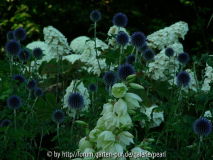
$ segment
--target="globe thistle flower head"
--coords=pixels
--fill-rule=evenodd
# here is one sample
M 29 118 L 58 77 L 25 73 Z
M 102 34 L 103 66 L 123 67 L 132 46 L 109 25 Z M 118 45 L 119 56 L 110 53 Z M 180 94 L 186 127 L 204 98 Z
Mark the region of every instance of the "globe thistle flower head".
M 57 123 L 62 123 L 64 121 L 65 117 L 65 116 L 64 112 L 58 109 L 57 109 L 53 112 L 52 117 L 53 121 Z
M 83 108 L 84 104 L 84 99 L 82 95 L 78 93 L 71 93 L 69 97 L 68 98 L 68 106 L 75 110 L 78 110 Z
M 130 75 L 135 74 L 135 72 L 134 67 L 130 64 L 126 63 L 122 65 L 118 68 L 117 73 L 120 80 L 125 81 L 126 81 L 126 78 Z
M 6 119 L 2 120 L 2 121 L 0 125 L 2 127 L 8 127 L 6 126 L 10 125 L 11 121 L 7 119 Z
M 117 13 L 113 18 L 113 25 L 117 26 L 118 27 L 125 27 L 127 24 L 128 20 L 125 14 L 121 13 Z
M 41 58 L 43 54 L 43 50 L 42 52 L 41 48 L 37 47 L 33 49 L 32 52 L 33 57 L 37 59 Z
M 148 49 L 149 49 L 147 43 L 145 42 L 140 48 L 139 46 L 139 51 L 142 52 L 143 52 Z
M 11 40 L 14 39 L 13 32 L 14 31 L 9 31 L 6 35 L 7 40 Z
M 188 53 L 184 52 L 182 53 L 180 53 L 177 58 L 180 63 L 185 64 L 189 61 L 190 57 L 189 57 Z
M 13 40 L 8 41 L 5 46 L 5 50 L 7 54 L 8 53 L 10 55 L 14 56 L 18 55 L 21 51 L 21 46 L 19 42 L 18 43 L 15 39 L 11 39 Z
M 128 55 L 126 59 L 126 63 L 128 63 L 132 65 L 133 63 L 134 61 L 135 63 L 135 56 L 133 54 L 129 54 L 131 55 Z
M 141 32 L 134 32 L 131 36 L 131 42 L 133 46 L 138 47 L 142 47 L 142 45 L 146 42 L 146 38 L 144 34 Z
M 12 79 L 13 80 L 17 80 L 17 82 L 18 80 L 17 85 L 20 86 L 20 84 L 25 82 L 25 77 L 23 75 L 19 74 L 15 74 Z
M 17 109 L 21 107 L 22 102 L 19 96 L 15 95 L 10 96 L 7 100 L 7 106 L 12 109 Z
M 18 56 L 19 59 L 25 62 L 29 60 L 31 55 L 30 56 L 30 52 L 26 49 L 23 49 L 22 52 L 19 53 Z
M 174 54 L 174 49 L 170 47 L 167 47 L 165 50 L 165 55 L 169 57 L 172 57 Z
M 201 117 L 195 121 L 193 127 L 194 133 L 199 135 L 202 136 L 208 136 L 210 133 L 212 129 L 212 125 L 210 121 L 208 119 Z
M 37 86 L 37 81 L 35 79 L 31 80 L 29 83 L 28 81 L 27 88 L 30 90 L 34 90 Z
M 90 18 L 93 22 L 97 22 L 100 21 L 101 17 L 101 13 L 99 11 L 95 10 L 93 10 L 90 14 Z
M 152 61 L 154 59 L 155 55 L 154 51 L 149 49 L 148 49 L 144 51 L 142 57 L 143 55 L 144 60 L 147 61 Z
M 97 90 L 97 85 L 93 84 L 95 83 L 90 83 L 88 86 L 88 90 L 91 92 L 96 92 Z
M 106 86 L 112 86 L 117 82 L 117 78 L 116 74 L 111 71 L 107 72 L 106 72 L 103 77 L 103 81 Z
M 43 91 L 44 90 L 40 88 L 36 88 L 34 91 L 34 96 L 37 97 L 42 97 L 44 93 Z
M 183 87 L 181 86 L 185 87 L 189 85 L 191 79 L 189 74 L 185 71 L 182 71 L 178 73 L 176 81 L 177 83 L 178 88 L 179 87 Z
M 119 32 L 116 37 L 116 42 L 118 45 L 125 46 L 129 41 L 129 36 L 124 32 Z
M 14 30 L 13 35 L 16 40 L 21 41 L 25 40 L 27 36 L 27 35 L 26 31 L 22 28 L 17 28 L 19 29 Z

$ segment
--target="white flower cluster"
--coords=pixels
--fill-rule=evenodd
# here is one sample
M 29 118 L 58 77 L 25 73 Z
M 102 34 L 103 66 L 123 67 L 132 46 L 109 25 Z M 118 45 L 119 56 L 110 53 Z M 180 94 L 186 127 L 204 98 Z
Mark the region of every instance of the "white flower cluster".
M 205 75 L 206 79 L 205 77 L 204 84 L 202 86 L 201 90 L 205 92 L 209 92 L 211 88 L 211 86 L 209 85 L 213 80 L 213 69 L 210 65 L 209 67 L 207 63 L 206 66 L 205 71 L 206 69 Z
M 109 35 L 107 36 L 110 36 L 118 34 L 118 30 L 120 32 L 121 31 L 125 32 L 129 37 L 130 39 L 130 36 L 128 32 L 127 32 L 125 28 L 121 27 L 120 28 L 119 30 L 117 26 L 113 26 L 111 27 L 110 28 L 107 34 Z M 109 38 L 108 41 L 109 39 L 108 43 L 109 47 L 110 45 L 114 47 L 116 45 L 116 41 L 115 38 Z M 130 46 L 130 42 L 123 48 L 126 49 L 129 44 Z
M 167 80 L 166 74 L 168 74 L 169 60 L 168 56 L 165 55 L 165 49 L 163 49 L 160 53 L 156 55 L 154 61 L 150 63 L 149 64 L 149 74 L 154 80 L 158 80 L 163 81 Z M 179 68 L 180 64 L 177 60 L 176 58 L 179 53 L 183 52 L 183 47 L 181 43 L 175 43 L 169 46 L 167 46 L 173 48 L 174 52 L 174 56 L 170 58 L 170 63 L 169 74 L 173 76 L 174 76 L 174 68 L 176 73 Z
M 208 112 L 207 110 L 204 114 L 204 117 L 212 117 L 212 115 L 209 109 Z
M 84 107 L 80 110 L 83 111 L 85 110 L 88 111 L 89 106 L 91 103 L 91 101 L 89 95 L 88 89 L 86 88 L 85 87 L 82 81 L 81 83 L 79 80 L 73 80 L 70 85 L 68 88 L 67 86 L 66 93 L 64 96 L 64 101 L 63 108 L 67 108 L 68 106 L 68 98 L 70 95 L 70 94 L 74 92 L 74 91 L 80 93 L 84 98 Z M 72 118 L 73 116 L 74 110 L 69 110 L 69 114 Z M 78 83 L 80 82 L 80 84 Z
M 80 36 L 76 38 L 71 41 L 70 46 L 71 50 L 75 52 L 75 54 L 82 54 L 86 46 L 86 41 L 89 40 L 89 37 L 85 36 Z
M 148 43 L 147 43 L 149 47 L 153 49 L 157 49 L 161 50 L 165 48 L 165 47 L 173 44 L 179 42 L 178 38 L 180 38 L 184 39 L 184 37 L 188 31 L 188 24 L 182 21 L 180 21 L 170 26 L 155 32 L 147 37 Z
M 148 108 L 144 106 L 142 106 L 140 111 L 143 113 L 145 113 L 147 115 L 149 123 L 149 128 L 153 128 L 159 126 L 160 126 L 160 124 L 164 121 L 164 117 L 163 113 L 164 113 L 163 111 L 157 112 L 153 109 L 157 107 L 159 107 L 156 104 L 152 105 L 152 106 Z M 142 128 L 144 128 L 146 125 L 145 119 L 144 121 L 143 119 L 140 123 Z
M 70 48 L 67 42 L 67 40 L 63 34 L 53 27 L 51 26 L 47 26 L 49 27 L 45 27 L 43 30 L 45 43 L 50 47 L 49 51 L 52 56 L 52 57 L 57 58 L 60 56 L 68 54 L 70 52 Z

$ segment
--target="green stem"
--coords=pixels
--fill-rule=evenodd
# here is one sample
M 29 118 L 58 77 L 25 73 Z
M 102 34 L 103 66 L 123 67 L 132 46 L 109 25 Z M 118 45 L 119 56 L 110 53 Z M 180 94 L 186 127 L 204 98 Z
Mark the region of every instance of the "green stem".
M 134 45 L 132 52 L 131 51 L 131 55 L 134 53 L 135 47 Z
M 60 66 L 60 56 L 58 55 L 58 59 L 57 70 L 58 68 L 57 75 L 57 81 L 56 85 L 57 83 L 56 88 L 56 104 L 55 108 L 57 108 L 58 102 L 58 86 L 59 80 Z M 58 52 L 56 53 L 58 54 Z
M 200 136 L 200 139 L 198 149 L 198 154 L 200 154 L 200 151 L 202 139 L 204 137 Z
M 137 46 L 136 50 L 135 63 L 137 62 L 138 51 L 138 47 Z
M 196 72 L 195 63 L 197 62 L 194 62 L 193 65 L 194 72 L 194 76 L 196 81 L 197 87 L 198 92 L 200 92 L 200 89 L 197 77 Z
M 111 96 L 111 84 L 109 87 L 109 96 Z
M 40 151 L 43 137 L 43 126 L 42 129 L 41 136 L 39 149 L 38 154 L 37 160 L 39 160 Z
M 12 93 L 13 91 L 13 85 L 12 81 L 13 71 L 13 55 L 11 55 L 10 60 L 10 73 L 11 81 Z
M 15 130 L 17 129 L 16 120 L 16 109 L 14 109 L 14 118 Z
M 121 64 L 121 57 L 123 50 L 123 46 L 121 46 L 120 50 L 119 63 L 119 67 Z
M 72 146 L 72 142 L 73 134 L 72 136 L 73 132 L 74 122 L 75 122 L 76 110 L 74 110 L 74 115 L 71 128 L 71 143 L 70 143 Z
M 95 45 L 96 57 L 100 71 L 101 74 L 101 69 L 100 64 L 98 59 L 98 55 L 96 45 L 96 22 L 94 22 L 94 37 Z

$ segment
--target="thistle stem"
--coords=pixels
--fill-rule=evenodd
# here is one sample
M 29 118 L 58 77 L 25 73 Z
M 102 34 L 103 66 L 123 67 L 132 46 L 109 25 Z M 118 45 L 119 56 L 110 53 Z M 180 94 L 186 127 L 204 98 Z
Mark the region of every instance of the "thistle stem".
M 193 65 L 194 72 L 194 76 L 196 81 L 197 87 L 198 92 L 200 92 L 200 89 L 197 77 L 196 72 L 195 63 L 197 62 L 194 62 Z
M 41 136 L 39 149 L 38 154 L 37 160 L 39 160 L 40 151 L 43 137 L 43 126 L 42 129 Z
M 121 64 L 121 57 L 123 50 L 123 46 L 121 46 L 120 50 L 119 63 L 119 67 Z
M 96 44 L 96 22 L 94 22 L 94 38 L 95 44 L 96 57 L 100 71 L 101 74 L 101 68 L 98 58 L 97 48 L 96 47 L 97 47 Z
M 92 105 L 94 108 L 94 92 L 92 92 Z
M 200 139 L 198 149 L 198 154 L 200 154 L 200 149 L 203 136 L 200 136 Z
M 11 55 L 10 60 L 10 73 L 11 81 L 12 93 L 13 91 L 13 85 L 12 81 L 13 71 L 13 55 Z
M 138 47 L 137 46 L 136 51 L 135 62 L 137 62 L 138 51 Z
M 14 118 L 15 130 L 17 129 L 16 120 L 16 109 L 14 109 Z
M 109 87 L 109 96 L 111 96 L 111 84 Z
M 135 47 L 134 45 L 132 52 L 131 51 L 131 55 L 134 53 Z
M 58 102 L 58 86 L 59 80 L 60 66 L 60 57 L 58 54 L 58 59 L 57 70 L 58 68 L 57 73 L 57 80 L 56 85 L 57 83 L 56 88 L 56 104 L 55 108 L 57 108 Z M 57 51 L 57 53 L 58 53 L 58 52 Z
M 73 130 L 75 118 L 76 114 L 76 110 L 74 110 L 74 115 L 71 128 L 71 146 L 72 144 L 72 140 L 73 136 L 72 133 L 73 135 Z

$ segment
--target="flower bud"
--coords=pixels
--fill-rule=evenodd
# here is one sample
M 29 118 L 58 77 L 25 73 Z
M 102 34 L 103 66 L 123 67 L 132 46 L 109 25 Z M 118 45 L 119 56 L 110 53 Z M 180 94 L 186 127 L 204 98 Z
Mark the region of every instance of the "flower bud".
M 78 120 L 76 121 L 75 122 L 84 126 L 88 126 L 88 123 L 87 123 L 83 121 Z
M 135 78 L 136 76 L 136 74 L 133 74 L 129 75 L 126 79 L 126 80 L 130 80 Z
M 144 87 L 138 84 L 134 83 L 131 83 L 129 84 L 131 88 L 136 89 L 144 89 Z

